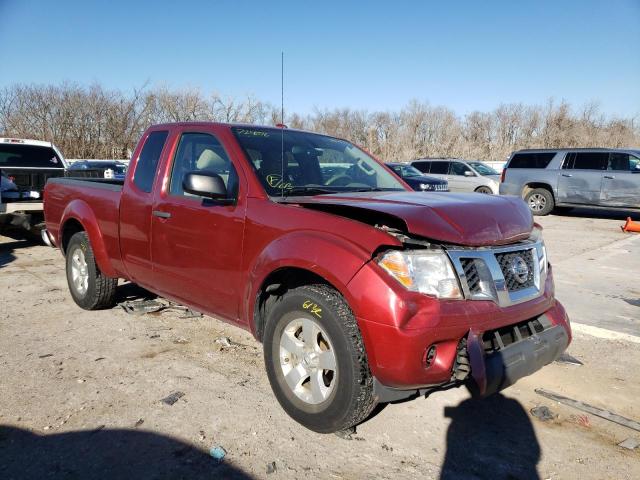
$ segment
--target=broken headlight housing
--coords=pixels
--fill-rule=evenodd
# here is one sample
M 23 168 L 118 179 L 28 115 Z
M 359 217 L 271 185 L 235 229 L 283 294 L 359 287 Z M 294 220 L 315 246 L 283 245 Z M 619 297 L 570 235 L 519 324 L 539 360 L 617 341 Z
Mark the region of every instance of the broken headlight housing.
M 539 260 L 540 272 L 546 272 L 548 269 L 549 263 L 546 246 L 542 236 L 542 228 L 539 224 L 534 224 L 534 227 L 530 236 L 529 239 L 534 242 L 539 243 L 538 260 Z
M 408 290 L 422 293 L 444 299 L 463 299 L 462 294 L 456 274 L 446 253 L 442 250 L 409 250 L 405 251 L 391 250 L 381 255 L 377 261 L 379 265 Z

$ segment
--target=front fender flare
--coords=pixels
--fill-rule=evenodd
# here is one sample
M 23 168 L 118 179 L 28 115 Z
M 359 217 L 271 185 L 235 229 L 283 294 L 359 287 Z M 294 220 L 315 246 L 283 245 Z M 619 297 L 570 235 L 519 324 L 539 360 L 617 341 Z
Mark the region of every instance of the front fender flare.
M 241 317 L 247 320 L 253 335 L 257 334 L 254 318 L 255 301 L 264 282 L 271 273 L 284 268 L 299 268 L 310 272 L 324 279 L 340 292 L 349 304 L 353 304 L 353 299 L 347 287 L 348 283 L 358 271 L 371 258 L 371 252 L 367 252 L 357 245 L 337 235 L 312 231 L 298 231 L 278 238 L 269 244 L 253 262 L 248 269 L 248 274 L 241 309 Z

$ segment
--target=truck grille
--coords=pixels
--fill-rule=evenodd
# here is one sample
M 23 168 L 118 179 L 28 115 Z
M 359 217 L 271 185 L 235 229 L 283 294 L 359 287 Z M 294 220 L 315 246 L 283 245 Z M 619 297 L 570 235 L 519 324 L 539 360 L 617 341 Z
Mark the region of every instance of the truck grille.
M 503 253 L 497 253 L 496 258 L 499 264 L 505 279 L 507 290 L 512 291 L 518 291 L 533 286 L 534 278 L 534 264 L 532 252 L 531 250 L 524 250 L 520 251 Z M 526 263 L 527 269 L 527 273 L 526 278 L 518 277 L 514 270 L 517 259 L 522 259 Z
M 461 258 L 460 261 L 465 274 L 466 280 L 469 290 L 473 293 L 481 293 L 480 281 L 480 277 L 475 262 L 477 260 L 470 258 Z
M 473 249 L 467 248 L 447 249 L 448 254 L 452 261 L 459 278 L 462 289 L 466 298 L 473 300 L 490 300 L 502 306 L 507 306 L 526 301 L 541 295 L 543 290 L 547 274 L 546 252 L 542 243 L 528 240 L 511 246 Z

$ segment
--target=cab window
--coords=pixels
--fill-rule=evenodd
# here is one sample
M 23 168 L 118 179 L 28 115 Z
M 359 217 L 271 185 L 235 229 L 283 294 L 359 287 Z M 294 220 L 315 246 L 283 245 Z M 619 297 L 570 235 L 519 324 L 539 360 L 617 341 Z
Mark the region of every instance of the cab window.
M 134 184 L 141 190 L 147 193 L 151 192 L 159 161 L 168 133 L 167 131 L 154 131 L 148 135 L 140 154 L 137 162 L 133 180 Z
M 608 162 L 609 154 L 606 152 L 575 152 L 573 157 L 568 166 L 569 169 L 598 170 L 606 170 Z
M 219 175 L 224 182 L 227 192 L 228 198 L 237 198 L 238 180 L 236 171 L 222 145 L 216 137 L 210 134 L 202 133 L 183 133 L 180 139 L 174 158 L 169 189 L 170 195 L 201 198 L 183 191 L 183 181 L 186 174 L 191 173 L 205 173 Z
M 640 159 L 632 155 L 626 153 L 612 152 L 609 156 L 608 170 L 617 171 L 632 171 L 640 169 Z
M 464 176 L 466 172 L 471 172 L 473 173 L 471 169 L 466 165 L 460 162 L 451 162 L 450 175 L 453 175 Z

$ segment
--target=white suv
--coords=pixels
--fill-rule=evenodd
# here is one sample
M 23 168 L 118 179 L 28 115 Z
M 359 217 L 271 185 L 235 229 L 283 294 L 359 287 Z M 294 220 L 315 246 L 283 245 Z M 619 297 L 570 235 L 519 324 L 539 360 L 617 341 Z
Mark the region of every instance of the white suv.
M 479 161 L 475 161 L 456 159 L 420 159 L 412 162 L 410 164 L 422 172 L 431 176 L 447 180 L 449 184 L 450 191 L 455 192 L 473 192 L 491 194 L 499 194 L 500 174 L 489 166 Z

